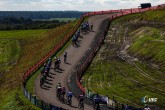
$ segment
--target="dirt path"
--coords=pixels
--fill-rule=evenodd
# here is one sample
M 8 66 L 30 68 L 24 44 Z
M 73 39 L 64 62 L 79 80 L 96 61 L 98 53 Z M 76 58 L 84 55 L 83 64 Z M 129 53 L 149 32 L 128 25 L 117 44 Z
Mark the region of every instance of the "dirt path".
M 78 105 L 78 101 L 74 96 L 72 99 L 72 107 L 68 106 L 69 105 L 64 104 L 57 100 L 56 96 L 55 87 L 57 83 L 61 83 L 63 86 L 67 87 L 67 79 L 74 67 L 76 65 L 86 52 L 95 37 L 100 25 L 102 21 L 111 16 L 110 15 L 110 14 L 106 15 L 98 15 L 90 17 L 88 21 L 89 23 L 93 23 L 94 26 L 93 29 L 95 31 L 91 32 L 88 33 L 82 36 L 84 37 L 82 39 L 81 37 L 79 42 L 80 46 L 78 48 L 71 46 L 69 46 L 66 50 L 68 54 L 68 58 L 67 60 L 68 64 L 65 64 L 63 60 L 63 54 L 61 57 L 61 62 L 62 60 L 61 67 L 64 70 L 62 71 L 57 71 L 55 72 L 52 68 L 51 71 L 51 76 L 49 79 L 50 84 L 46 84 L 47 88 L 45 89 L 40 88 L 40 83 L 39 85 L 40 80 L 40 76 L 39 75 L 35 82 L 35 92 L 38 97 L 42 100 L 53 105 L 57 105 L 56 106 L 71 110 L 78 110 L 77 105 Z M 85 105 L 85 110 L 90 110 L 94 109 L 90 106 L 88 105 Z M 52 66 L 53 68 L 53 65 Z

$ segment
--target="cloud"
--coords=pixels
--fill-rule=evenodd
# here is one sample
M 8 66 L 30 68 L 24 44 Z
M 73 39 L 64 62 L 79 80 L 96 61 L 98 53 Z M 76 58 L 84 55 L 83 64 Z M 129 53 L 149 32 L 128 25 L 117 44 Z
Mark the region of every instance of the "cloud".
M 164 0 L 142 0 L 144 1 L 138 0 L 1 0 L 0 5 L 0 11 L 21 11 L 19 10 L 27 11 L 25 10 L 33 11 L 37 11 L 41 10 L 45 11 L 54 10 L 72 10 L 89 11 L 107 10 L 114 9 L 137 8 L 140 4 L 141 3 L 150 3 L 153 5 L 163 4 L 164 2 Z

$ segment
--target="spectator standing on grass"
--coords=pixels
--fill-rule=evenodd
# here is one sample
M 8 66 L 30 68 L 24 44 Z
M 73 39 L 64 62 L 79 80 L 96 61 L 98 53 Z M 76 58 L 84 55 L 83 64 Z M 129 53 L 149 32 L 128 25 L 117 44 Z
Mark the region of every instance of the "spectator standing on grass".
M 66 63 L 67 56 L 67 52 L 65 52 L 64 55 L 64 63 Z

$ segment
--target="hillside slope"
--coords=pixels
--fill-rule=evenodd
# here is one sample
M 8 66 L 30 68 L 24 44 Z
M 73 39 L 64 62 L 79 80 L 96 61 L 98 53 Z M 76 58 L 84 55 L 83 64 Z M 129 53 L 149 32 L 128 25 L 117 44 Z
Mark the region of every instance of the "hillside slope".
M 4 70 L 0 71 L 1 72 L 0 81 L 0 110 L 11 110 L 15 109 L 20 110 L 24 109 L 22 110 L 38 109 L 32 105 L 23 95 L 22 89 L 21 88 L 22 78 L 27 69 L 33 65 L 40 59 L 44 56 L 60 41 L 64 38 L 64 36 L 68 34 L 75 26 L 77 22 L 78 21 L 74 21 L 74 22 L 64 25 L 58 27 L 50 30 L 29 30 L 9 31 L 0 31 L 0 39 L 4 39 L 5 41 L 4 42 L 0 41 L 0 49 L 2 46 L 4 51 L 5 50 L 8 52 L 3 52 L 3 54 L 0 54 L 0 63 L 4 63 L 10 61 L 12 61 L 17 62 L 13 64 L 3 65 L 3 68 L 7 68 L 9 70 L 5 72 L 4 71 Z M 11 44 L 7 46 L 6 46 L 5 43 Z M 8 55 L 8 57 L 6 58 L 3 56 Z
M 94 92 L 98 92 L 99 94 L 108 95 L 110 99 L 114 99 L 121 103 L 127 104 L 138 107 L 142 107 L 146 104 L 153 107 L 165 108 L 164 102 L 165 102 L 165 68 L 164 61 L 165 63 L 165 41 L 164 43 L 165 37 L 165 9 L 159 9 L 161 10 L 152 11 L 144 12 L 146 13 L 133 14 L 121 17 L 113 21 L 112 22 L 107 36 L 106 37 L 103 45 L 90 66 L 86 72 L 83 79 L 83 83 L 85 87 L 89 90 Z M 144 103 L 140 100 L 145 96 L 158 98 L 158 101 L 154 103 Z

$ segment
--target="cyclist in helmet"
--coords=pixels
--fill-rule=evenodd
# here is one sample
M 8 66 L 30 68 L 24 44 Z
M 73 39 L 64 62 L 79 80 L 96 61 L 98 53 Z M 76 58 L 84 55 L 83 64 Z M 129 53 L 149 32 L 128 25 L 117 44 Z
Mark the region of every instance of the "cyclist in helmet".
M 71 91 L 68 91 L 67 94 L 67 100 L 68 104 L 72 105 L 71 104 L 71 100 L 73 95 Z
M 78 98 L 79 102 L 80 103 L 84 101 L 84 97 L 85 98 L 83 93 L 81 93 Z
M 84 108 L 84 99 L 85 97 L 83 93 L 81 93 L 78 98 L 79 103 L 78 104 L 78 108 Z
M 62 89 L 61 84 L 59 82 L 56 87 L 56 90 L 57 96 L 60 100 L 62 93 L 61 95 Z
M 56 89 L 59 87 L 61 87 L 61 83 L 58 83 L 56 87 Z
M 93 100 L 94 104 L 94 108 L 99 109 L 100 109 L 99 102 L 100 104 L 100 98 L 98 94 L 98 93 L 94 96 Z
M 63 85 L 62 90 L 62 98 L 64 101 L 64 97 L 66 93 L 66 89 Z

